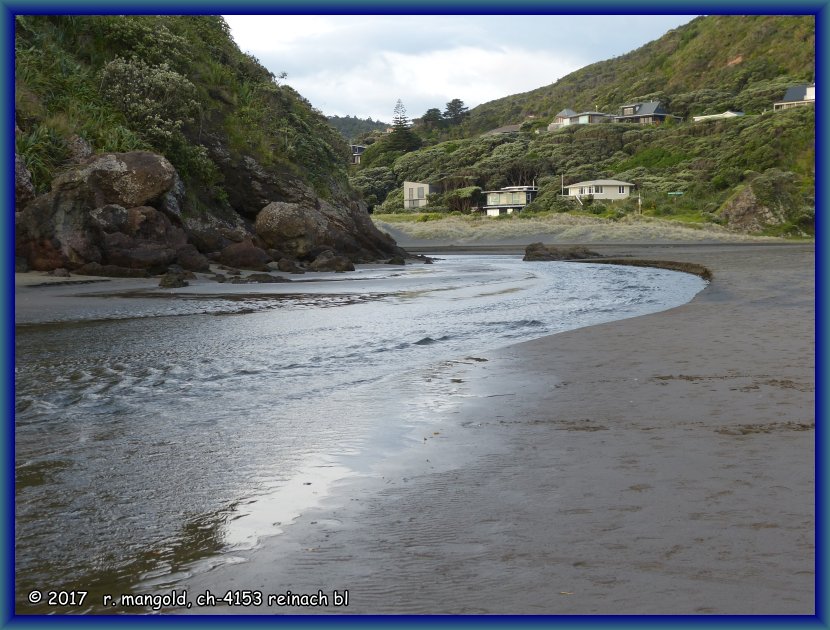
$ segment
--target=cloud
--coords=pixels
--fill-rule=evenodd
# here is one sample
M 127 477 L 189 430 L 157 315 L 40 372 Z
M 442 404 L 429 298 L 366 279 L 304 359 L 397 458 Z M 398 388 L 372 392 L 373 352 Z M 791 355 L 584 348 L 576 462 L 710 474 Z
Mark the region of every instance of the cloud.
M 410 117 L 418 117 L 431 107 L 442 109 L 448 101 L 458 97 L 470 107 L 495 99 L 545 86 L 588 64 L 622 54 L 661 36 L 668 30 L 690 20 L 689 16 L 569 16 L 549 15 L 467 16 L 367 16 L 363 15 L 323 16 L 268 15 L 264 16 L 225 16 L 240 48 L 255 55 L 272 73 L 288 72 L 287 82 L 325 114 L 352 115 L 390 121 L 397 98 L 403 101 Z

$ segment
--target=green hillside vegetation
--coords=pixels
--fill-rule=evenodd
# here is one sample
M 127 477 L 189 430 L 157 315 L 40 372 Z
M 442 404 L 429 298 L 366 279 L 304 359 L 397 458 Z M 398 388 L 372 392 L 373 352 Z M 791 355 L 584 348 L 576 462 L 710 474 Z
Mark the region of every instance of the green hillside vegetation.
M 642 198 L 642 213 L 695 224 L 720 223 L 739 230 L 774 235 L 805 235 L 813 233 L 815 169 L 815 110 L 808 106 L 773 113 L 772 106 L 791 85 L 812 80 L 814 61 L 814 21 L 812 17 L 769 16 L 716 16 L 697 19 L 632 53 L 584 68 L 553 85 L 474 108 L 462 124 L 469 137 L 447 140 L 407 153 L 383 153 L 378 145 L 371 161 L 352 174 L 352 184 L 376 202 L 375 214 L 403 212 L 402 181 L 425 181 L 437 186 L 440 192 L 429 199 L 431 213 L 468 212 L 480 199 L 480 191 L 537 183 L 540 195 L 519 216 L 556 212 L 585 213 L 616 220 L 638 211 L 637 201 L 578 203 L 560 198 L 561 186 L 583 180 L 611 178 L 635 183 Z M 565 107 L 614 111 L 624 102 L 652 98 L 663 101 L 669 111 L 685 119 L 657 126 L 616 123 L 568 126 L 549 133 L 545 128 L 553 115 Z M 478 132 L 512 122 L 532 112 L 539 116 L 519 133 L 483 136 Z M 692 123 L 689 116 L 722 112 L 728 109 L 746 111 L 743 117 Z
M 697 18 L 636 50 L 616 58 L 587 66 L 547 86 L 487 103 L 470 110 L 464 124 L 466 134 L 471 135 L 509 124 L 522 123 L 530 114 L 547 124 L 555 114 L 567 107 L 578 111 L 595 110 L 614 113 L 626 102 L 660 99 L 670 113 L 683 117 L 722 112 L 728 109 L 759 114 L 781 97 L 788 86 L 814 80 L 815 50 L 815 20 L 813 16 L 706 16 Z
M 30 170 L 37 193 L 46 191 L 53 176 L 72 161 L 73 147 L 84 143 L 95 153 L 145 149 L 162 153 L 173 163 L 188 188 L 187 210 L 232 208 L 249 216 L 260 208 L 239 208 L 246 183 L 233 173 L 244 160 L 254 159 L 255 167 L 307 181 L 319 196 L 329 198 L 333 190 L 347 187 L 348 146 L 323 115 L 311 107 L 308 101 L 236 46 L 223 19 L 218 16 L 16 16 L 15 29 L 16 74 L 15 79 L 16 149 Z
M 354 116 L 342 116 L 333 115 L 328 117 L 329 124 L 333 127 L 349 142 L 353 144 L 361 144 L 363 139 L 374 132 L 384 132 L 391 124 L 380 121 L 375 121 L 371 118 L 365 119 L 361 119 Z

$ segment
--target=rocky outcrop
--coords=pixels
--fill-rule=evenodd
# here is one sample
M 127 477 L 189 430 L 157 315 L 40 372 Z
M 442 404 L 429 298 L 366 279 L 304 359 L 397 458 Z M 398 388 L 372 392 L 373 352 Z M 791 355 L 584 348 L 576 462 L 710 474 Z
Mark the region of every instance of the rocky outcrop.
M 729 228 L 741 232 L 758 232 L 790 222 L 810 231 L 814 230 L 814 207 L 805 204 L 805 200 L 801 189 L 803 185 L 802 178 L 792 172 L 772 168 L 755 175 L 724 203 L 718 213 Z
M 25 208 L 16 214 L 16 254 L 33 270 L 47 270 L 63 267 L 74 271 L 84 267 L 99 275 L 109 271 L 124 276 L 131 268 L 159 275 L 174 263 L 189 271 L 209 271 L 211 258 L 231 267 L 266 272 L 271 261 L 280 260 L 276 268 L 293 273 L 303 273 L 296 261 L 316 261 L 316 270 L 338 271 L 354 269 L 353 263 L 405 256 L 405 252 L 373 225 L 363 204 L 349 199 L 341 190 L 331 201 L 319 199 L 311 189 L 296 179 L 281 182 L 254 163 L 247 166 L 274 186 L 260 186 L 262 193 L 288 195 L 289 201 L 270 201 L 260 209 L 253 224 L 223 205 L 216 209 L 190 206 L 188 191 L 167 159 L 151 152 L 109 153 L 91 157 L 54 178 L 50 193 L 30 199 L 28 172 L 20 160 L 18 203 L 25 202 Z
M 260 271 L 268 271 L 267 265 L 272 259 L 264 250 L 254 245 L 250 239 L 246 239 L 239 243 L 234 243 L 224 248 L 222 251 L 219 259 L 221 263 L 230 267 Z
M 188 243 L 184 231 L 173 225 L 165 215 L 147 204 L 159 198 L 172 185 L 175 171 L 164 157 L 147 152 L 104 154 L 65 172 L 54 180 L 51 192 L 36 198 L 19 213 L 16 223 L 16 246 L 18 255 L 25 258 L 32 269 L 47 270 L 63 267 L 77 269 L 89 263 L 98 263 L 104 270 L 109 266 L 160 271 L 176 259 L 177 251 Z
M 312 271 L 325 272 L 342 272 L 355 270 L 354 264 L 346 257 L 336 255 L 332 250 L 326 250 L 317 256 L 309 266 Z
M 399 248 L 389 236 L 379 231 L 371 221 L 363 203 L 351 201 L 336 204 L 325 200 L 317 199 L 313 202 L 273 202 L 264 207 L 257 216 L 255 223 L 255 231 L 266 247 L 277 249 L 296 259 L 307 260 L 313 257 L 315 252 L 321 249 L 329 249 L 347 257 L 354 262 L 371 261 L 392 256 L 404 256 L 405 252 Z
M 540 242 L 530 244 L 526 247 L 525 254 L 523 258 L 524 261 L 548 261 L 579 260 L 599 257 L 599 254 L 581 246 L 559 247 L 546 245 Z

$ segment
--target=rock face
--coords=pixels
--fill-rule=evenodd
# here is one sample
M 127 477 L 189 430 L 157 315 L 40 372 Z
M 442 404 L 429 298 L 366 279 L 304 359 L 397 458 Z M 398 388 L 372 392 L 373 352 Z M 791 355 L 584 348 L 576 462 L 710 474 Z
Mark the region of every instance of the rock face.
M 526 247 L 525 254 L 523 258 L 524 261 L 550 261 L 573 260 L 595 258 L 601 255 L 584 247 L 575 246 L 567 247 L 563 247 L 547 246 L 540 242 L 530 244 Z
M 353 201 L 336 205 L 325 200 L 316 199 L 316 202 L 271 202 L 256 215 L 255 231 L 266 247 L 279 250 L 296 259 L 308 259 L 321 249 L 330 249 L 355 261 L 368 260 L 406 255 L 392 239 L 377 229 L 371 221 L 364 205 Z
M 160 271 L 176 259 L 177 251 L 188 243 L 185 233 L 162 213 L 147 204 L 161 197 L 173 183 L 175 171 L 164 157 L 146 152 L 101 155 L 85 164 L 71 169 L 54 180 L 51 192 L 40 196 L 26 206 L 16 222 L 16 254 L 25 258 L 32 269 L 47 270 L 62 267 L 77 269 L 88 263 L 97 263 L 105 268 L 109 266 Z
M 219 262 L 230 267 L 247 269 L 259 271 L 268 271 L 267 265 L 271 260 L 270 256 L 262 249 L 254 245 L 250 239 L 245 239 L 244 241 L 227 246 L 221 252 Z
M 232 200 L 211 208 L 190 204 L 187 188 L 167 159 L 151 152 L 110 153 L 84 158 L 85 147 L 79 141 L 76 153 L 82 161 L 53 179 L 51 192 L 36 197 L 22 159 L 16 159 L 16 255 L 32 269 L 47 270 L 63 267 L 73 271 L 84 268 L 95 274 L 131 275 L 133 269 L 159 275 L 174 263 L 189 271 L 208 271 L 211 259 L 235 268 L 267 272 L 269 262 L 279 260 L 277 267 L 293 273 L 302 273 L 296 261 L 317 261 L 316 269 L 335 271 L 353 269 L 353 263 L 407 255 L 389 236 L 379 231 L 370 220 L 364 203 L 353 200 L 350 193 L 334 187 L 330 201 L 318 198 L 314 191 L 295 177 L 268 172 L 250 159 L 241 166 L 242 171 L 252 177 L 248 193 L 239 192 L 244 183 L 240 180 L 233 199 L 245 208 L 236 208 Z
M 317 256 L 310 265 L 310 270 L 321 272 L 338 272 L 353 271 L 355 268 L 352 262 L 345 256 L 339 256 L 330 250 L 326 250 Z

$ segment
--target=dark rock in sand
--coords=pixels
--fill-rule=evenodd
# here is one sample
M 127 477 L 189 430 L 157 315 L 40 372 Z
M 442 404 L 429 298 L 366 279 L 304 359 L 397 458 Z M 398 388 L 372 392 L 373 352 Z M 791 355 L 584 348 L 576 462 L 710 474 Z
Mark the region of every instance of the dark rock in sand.
M 323 272 L 337 272 L 354 271 L 354 265 L 349 259 L 344 256 L 339 256 L 330 250 L 326 250 L 316 257 L 309 267 L 312 271 Z
M 70 277 L 70 274 L 68 270 L 64 268 L 58 268 L 48 272 L 48 276 L 49 275 L 56 277 Z
M 178 262 L 183 268 L 191 271 L 206 272 L 210 270 L 210 260 L 199 252 L 194 245 L 188 244 L 179 248 L 176 253 L 176 257 Z
M 27 272 L 30 270 L 27 262 L 25 258 L 16 255 L 15 260 L 15 273 L 22 273 Z
M 404 258 L 400 256 L 395 256 L 387 260 L 385 264 L 392 265 L 405 265 L 406 263 Z
M 168 272 L 161 277 L 158 287 L 163 288 L 178 288 L 188 286 L 189 282 L 182 273 L 172 272 Z
M 277 263 L 277 269 L 283 272 L 295 274 L 304 274 L 305 270 L 301 268 L 293 261 L 287 258 L 281 258 Z
M 250 239 L 246 239 L 241 242 L 230 245 L 224 248 L 221 253 L 220 260 L 225 265 L 237 268 L 259 271 L 266 271 L 268 262 L 272 260 L 264 250 L 254 245 Z
M 527 245 L 523 261 L 549 261 L 578 260 L 601 257 L 599 254 L 584 247 L 578 246 L 561 247 L 545 245 L 540 242 Z

